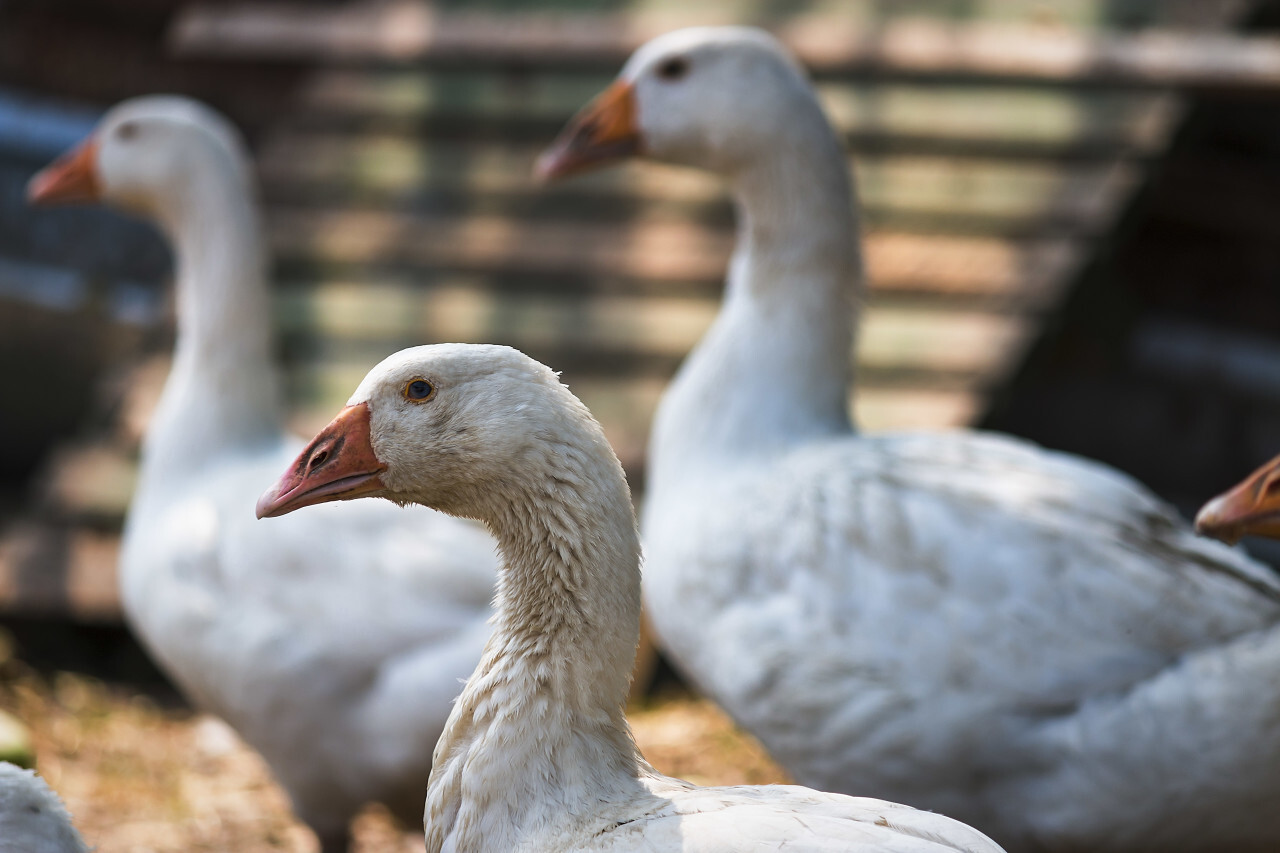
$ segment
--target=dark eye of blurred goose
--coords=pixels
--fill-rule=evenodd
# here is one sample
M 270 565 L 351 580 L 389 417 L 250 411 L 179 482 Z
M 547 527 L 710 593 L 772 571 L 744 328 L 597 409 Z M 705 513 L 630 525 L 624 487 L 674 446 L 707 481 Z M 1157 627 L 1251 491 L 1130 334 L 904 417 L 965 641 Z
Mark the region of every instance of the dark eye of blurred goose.
M 403 393 L 405 398 L 413 402 L 423 402 L 429 400 L 434 396 L 435 388 L 428 382 L 421 379 L 411 381 L 406 385 Z
M 138 126 L 133 122 L 125 122 L 118 127 L 116 133 L 119 138 L 123 140 L 130 140 L 136 137 L 138 133 Z
M 659 78 L 669 81 L 674 81 L 683 78 L 687 73 L 689 69 L 689 65 L 688 60 L 682 57 L 675 57 L 666 60 L 658 66 L 656 72 Z

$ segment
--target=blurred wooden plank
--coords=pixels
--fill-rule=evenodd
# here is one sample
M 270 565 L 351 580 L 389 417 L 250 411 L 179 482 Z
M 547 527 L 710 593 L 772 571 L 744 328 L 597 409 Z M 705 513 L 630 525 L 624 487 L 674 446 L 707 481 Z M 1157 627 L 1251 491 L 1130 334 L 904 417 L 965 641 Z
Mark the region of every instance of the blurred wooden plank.
M 121 614 L 116 568 L 119 545 L 119 535 L 78 528 L 24 524 L 8 531 L 0 541 L 0 614 L 11 613 L 27 616 L 71 616 L 81 622 L 119 622 Z
M 260 169 L 267 201 L 291 208 L 342 207 L 352 234 L 372 228 L 373 215 L 403 217 L 402 228 L 412 220 L 405 208 L 451 210 L 483 220 L 483 214 L 506 214 L 531 218 L 562 217 L 580 208 L 582 218 L 712 218 L 727 226 L 724 187 L 711 175 L 657 164 L 635 163 L 544 187 L 533 180 L 531 167 L 539 147 L 439 141 L 430 145 L 400 136 L 310 135 L 270 140 L 260 153 Z M 1138 175 L 1133 164 L 1113 161 L 1064 165 L 991 159 L 876 154 L 852 159 L 862 206 L 874 220 L 908 223 L 921 220 L 945 223 L 949 230 L 1027 230 L 1049 227 L 1092 231 L 1107 227 L 1107 215 L 1126 197 Z M 292 223 L 304 211 L 292 209 L 282 215 Z M 364 215 L 356 207 L 394 208 Z
M 871 230 L 863 240 L 871 291 L 881 296 L 972 309 L 1036 312 L 1049 310 L 1085 256 L 1086 242 L 1070 237 L 1015 239 Z M 598 295 L 652 295 L 718 301 L 723 287 L 723 268 L 707 278 L 644 279 L 630 276 L 627 268 L 608 271 L 594 267 L 577 274 L 568 270 L 546 274 L 518 266 L 493 270 L 449 270 L 425 262 L 398 264 L 386 258 L 372 263 L 329 262 L 301 255 L 283 260 L 277 279 L 280 292 L 303 291 L 328 282 L 399 287 L 421 293 L 425 301 L 436 288 L 459 287 L 497 295 L 540 293 L 550 296 L 589 299 Z
M 587 359 L 593 353 L 657 354 L 677 361 L 690 351 L 705 332 L 720 307 L 714 302 L 672 298 L 603 296 L 590 299 L 549 297 L 543 294 L 494 296 L 465 287 L 437 288 L 428 295 L 398 287 L 327 283 L 286 298 L 282 312 L 284 330 L 328 342 L 368 342 L 388 353 L 400 347 L 431 341 L 502 342 L 529 351 L 577 352 Z M 905 306 L 886 307 L 872 304 L 865 313 L 857 353 L 860 363 L 870 367 L 985 375 L 998 372 L 1007 352 L 1026 338 L 1027 322 L 1021 316 L 980 311 L 937 310 Z
M 47 506 L 57 507 L 60 513 L 70 511 L 80 518 L 101 520 L 110 523 L 121 518 L 134 489 L 136 473 L 136 461 L 131 453 L 125 452 L 116 444 L 89 443 L 64 445 L 55 452 L 37 488 L 41 502 Z
M 403 266 L 437 270 L 580 276 L 612 276 L 672 283 L 722 281 L 732 245 L 731 233 L 690 222 L 638 222 L 631 224 L 550 222 L 493 217 L 441 218 L 392 214 L 380 211 L 274 209 L 270 217 L 271 243 L 277 258 L 323 265 L 370 266 L 382 269 Z M 877 287 L 929 290 L 935 280 L 942 289 L 990 294 L 1020 287 L 1033 296 L 1054 292 L 1056 277 L 1065 269 L 1070 249 L 1082 235 L 1039 237 L 1011 240 L 982 237 L 914 235 L 876 230 L 869 233 L 866 250 L 872 283 Z M 1101 206 L 1105 185 L 1090 199 L 1078 184 L 1076 202 Z
M 816 87 L 829 115 L 855 151 L 895 146 L 893 150 L 955 150 L 999 156 L 1038 157 L 1101 157 L 1120 149 L 1132 154 L 1153 155 L 1162 149 L 1170 126 L 1180 113 L 1175 100 L 1128 92 L 1098 91 L 1077 94 L 1041 87 L 934 86 L 826 79 Z M 611 74 L 573 73 L 527 69 L 521 71 L 444 69 L 432 72 L 373 69 L 330 68 L 319 70 L 301 85 L 292 105 L 296 111 L 282 120 L 276 131 L 287 129 L 283 145 L 309 130 L 412 135 L 420 146 L 426 136 L 491 136 L 505 140 L 550 138 L 573 113 L 610 82 Z
M 893 21 L 926 17 L 956 22 L 977 21 L 1055 27 L 1088 31 L 1100 28 L 1130 29 L 1161 24 L 1177 27 L 1211 26 L 1238 17 L 1249 4 L 1249 0 L 1127 0 L 1121 4 L 1111 0 L 1057 0 L 1029 3 L 1024 0 L 964 0 L 960 3 L 924 0 L 807 0 L 803 3 L 762 3 L 757 0 L 700 0 L 694 7 L 685 0 L 593 0 L 587 5 L 581 0 L 539 0 L 536 7 L 542 12 L 571 15 L 584 13 L 585 8 L 598 15 L 667 16 L 672 20 L 751 24 L 785 21 L 799 17 L 836 16 L 858 26 L 880 26 Z M 499 17 L 529 11 L 529 0 L 468 0 L 464 8 L 473 13 Z M 430 11 L 456 9 L 464 4 L 427 0 L 418 4 Z M 94 0 L 73 0 L 79 4 Z M 261 5 L 241 2 L 242 6 Z
M 923 235 L 872 230 L 864 239 L 864 248 L 868 279 L 873 292 L 889 293 L 898 292 L 948 294 L 988 300 L 1008 308 L 1034 312 L 1049 310 L 1084 257 L 1085 246 L 1072 238 L 1046 238 L 1019 240 L 934 234 Z
M 27 520 L 10 525 L 0 539 L 0 612 L 21 613 L 25 616 L 72 614 L 79 621 L 119 621 L 120 610 L 116 572 L 118 536 L 64 523 Z
M 1060 27 L 990 23 L 962 24 L 926 19 L 888 19 L 874 24 L 822 11 L 785 17 L 773 28 L 813 73 L 894 75 L 905 77 L 980 78 L 1138 86 L 1276 89 L 1280 84 L 1280 41 L 1205 31 L 1147 30 L 1135 33 L 1083 33 Z M 638 46 L 656 35 L 685 25 L 742 23 L 741 17 L 691 11 L 615 14 L 443 11 L 415 0 L 380 0 L 326 9 L 295 3 L 193 4 L 184 9 L 171 30 L 170 45 L 181 56 L 339 62 L 527 63 L 548 66 L 618 66 Z M 1232 11 L 1223 10 L 1224 24 Z
M 118 575 L 118 564 L 120 541 L 118 533 L 79 528 L 72 536 L 67 571 L 67 597 L 70 609 L 82 621 L 115 621 L 120 618 L 121 610 Z

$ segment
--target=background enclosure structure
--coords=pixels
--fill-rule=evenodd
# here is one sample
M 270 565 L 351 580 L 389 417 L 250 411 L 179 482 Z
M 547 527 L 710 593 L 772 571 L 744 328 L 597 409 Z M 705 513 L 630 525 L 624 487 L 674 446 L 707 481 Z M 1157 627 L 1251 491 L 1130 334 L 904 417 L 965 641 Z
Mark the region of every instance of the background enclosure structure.
M 12 0 L 0 6 L 0 298 L 6 399 L 23 401 L 5 420 L 0 539 L 0 613 L 32 656 L 63 654 L 145 678 L 141 660 L 122 639 L 114 578 L 116 535 L 127 504 L 138 440 L 165 373 L 171 337 L 167 249 L 149 229 L 97 210 L 29 211 L 21 198 L 26 177 L 86 132 L 101 108 L 142 91 L 180 92 L 205 99 L 243 126 L 257 157 L 275 263 L 276 312 L 298 432 L 313 432 L 374 362 L 398 347 L 438 340 L 506 342 L 557 368 L 603 423 L 638 489 L 650 412 L 668 377 L 713 317 L 732 240 L 732 211 L 722 188 L 700 175 L 639 164 L 545 188 L 531 180 L 532 159 L 576 109 L 608 83 L 632 48 L 659 31 L 694 23 L 750 22 L 774 28 L 812 68 L 829 111 L 848 139 L 865 213 L 870 294 L 858 352 L 857 420 L 867 429 L 939 427 L 986 423 L 1099 457 L 1136 473 L 1189 508 L 1272 450 L 1275 393 L 1264 378 L 1276 325 L 1269 188 L 1277 130 L 1263 115 L 1280 88 L 1270 4 L 1147 0 L 766 2 L 759 0 L 608 2 L 163 2 L 159 0 Z M 1244 347 L 1247 372 L 1221 367 L 1219 354 Z

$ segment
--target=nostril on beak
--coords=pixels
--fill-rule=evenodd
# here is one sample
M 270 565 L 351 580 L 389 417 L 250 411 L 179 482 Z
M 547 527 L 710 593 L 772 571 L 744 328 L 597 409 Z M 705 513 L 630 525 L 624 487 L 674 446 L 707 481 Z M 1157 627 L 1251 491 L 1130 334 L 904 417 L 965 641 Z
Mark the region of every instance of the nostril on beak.
M 308 465 L 308 470 L 313 471 L 324 464 L 329 457 L 329 451 L 326 447 L 317 451 L 310 459 Z

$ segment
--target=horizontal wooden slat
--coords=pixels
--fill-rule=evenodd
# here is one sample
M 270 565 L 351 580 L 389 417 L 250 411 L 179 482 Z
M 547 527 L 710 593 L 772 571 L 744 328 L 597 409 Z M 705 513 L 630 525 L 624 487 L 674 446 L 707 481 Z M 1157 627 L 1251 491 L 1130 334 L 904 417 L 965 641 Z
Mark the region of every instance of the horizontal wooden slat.
M 1037 314 L 1051 309 L 1085 257 L 1085 243 L 1069 238 L 1002 239 L 998 238 L 871 231 L 863 238 L 870 290 L 884 300 L 914 301 L 923 305 Z M 425 262 L 400 264 L 388 257 L 368 262 L 333 262 L 296 256 L 281 263 L 277 277 L 281 291 L 304 290 L 328 282 L 396 287 L 421 293 L 425 301 L 436 288 L 465 288 L 496 295 L 533 293 L 587 300 L 598 295 L 679 296 L 686 299 L 719 300 L 723 287 L 723 268 L 715 269 L 715 277 L 697 278 L 645 279 L 631 276 L 634 271 L 626 265 L 608 271 L 595 265 L 576 272 L 568 270 L 544 273 L 516 265 L 508 269 L 453 271 Z
M 715 303 L 675 298 L 605 296 L 589 300 L 507 295 L 500 299 L 463 287 L 434 289 L 428 296 L 402 288 L 330 283 L 287 297 L 282 311 L 286 330 L 327 341 L 368 341 L 387 351 L 429 341 L 500 342 L 531 351 L 571 347 L 585 355 L 598 351 L 651 353 L 678 359 L 690 351 L 709 326 L 719 307 Z M 884 369 L 918 369 L 981 375 L 997 372 L 1006 352 L 1025 337 L 1027 323 L 1019 316 L 978 311 L 939 311 L 906 307 L 886 308 L 872 304 L 865 313 L 857 356 L 864 365 Z
M 133 490 L 135 482 L 135 461 L 131 453 L 122 452 L 118 444 L 93 443 L 86 445 L 65 445 L 56 452 L 48 465 L 47 474 L 39 484 L 39 498 L 42 503 L 60 508 L 74 507 L 77 516 L 110 520 L 119 516 L 121 507 Z
M 1031 25 L 1085 31 L 1107 28 L 1120 29 L 1165 25 L 1178 28 L 1217 26 L 1240 16 L 1252 0 L 1127 0 L 1123 4 L 1110 0 L 1055 0 L 1033 4 L 1022 0 L 970 0 L 940 3 L 936 0 L 811 0 L 801 3 L 762 3 L 757 0 L 702 0 L 693 6 L 686 0 L 590 0 L 538 0 L 538 12 L 578 16 L 587 11 L 597 15 L 637 16 L 658 21 L 723 20 L 752 25 L 834 15 L 851 25 L 872 27 L 895 21 L 928 18 L 955 23 L 978 22 Z M 444 0 L 420 0 L 415 4 L 423 10 L 448 13 L 463 8 L 472 13 L 500 18 L 529 12 L 529 0 L 467 0 L 466 4 Z M 243 0 L 234 6 L 239 9 L 283 4 Z
M 473 214 L 507 214 L 532 218 L 562 217 L 578 208 L 585 219 L 647 217 L 694 218 L 725 211 L 723 185 L 709 175 L 654 164 L 636 163 L 548 186 L 537 185 L 531 175 L 537 149 L 463 143 L 426 146 L 402 137 L 358 138 L 308 135 L 265 147 L 260 162 L 268 200 L 291 207 L 342 206 L 350 225 L 323 226 L 368 232 L 376 218 L 392 215 L 388 210 L 362 214 L 356 207 L 431 209 Z M 1133 167 L 1120 163 L 1063 166 L 966 158 L 878 156 L 860 156 L 853 165 L 858 178 L 860 201 L 872 221 L 896 222 L 945 221 L 951 231 L 1069 229 L 1089 232 L 1105 227 L 1137 177 Z M 409 228 L 411 220 L 402 214 L 397 228 Z M 653 211 L 636 207 L 653 199 Z M 521 222 L 503 226 L 523 230 Z
M 869 148 L 952 150 L 1002 156 L 1037 157 L 1102 157 L 1116 152 L 1149 155 L 1160 152 L 1178 112 L 1176 99 L 1109 91 L 1073 93 L 1039 87 L 934 86 L 833 80 L 816 85 L 828 114 L 856 151 Z M 281 128 L 403 133 L 416 136 L 490 134 L 505 139 L 545 137 L 544 141 L 591 97 L 612 81 L 609 74 L 490 70 L 386 71 L 341 68 L 318 71 L 302 86 L 292 102 L 296 111 L 281 122 Z
M 116 568 L 119 543 L 118 534 L 59 524 L 23 521 L 8 527 L 0 541 L 0 613 L 13 612 L 28 616 L 73 614 L 78 621 L 119 621 L 120 609 Z
M 1131 85 L 1269 88 L 1280 86 L 1280 41 L 1207 32 L 1165 31 L 1089 34 L 1058 27 L 983 23 L 962 25 L 926 19 L 895 19 L 870 22 L 821 10 L 778 20 L 774 28 L 808 67 L 819 73 L 870 73 L 936 77 L 980 77 L 1074 83 L 1084 81 Z M 193 4 L 176 20 L 170 42 L 179 55 L 339 61 L 576 64 L 616 66 L 641 43 L 666 31 L 693 24 L 742 23 L 741 16 L 693 11 L 601 15 L 518 12 L 445 12 L 420 2 L 383 0 L 318 10 L 311 5 L 277 3 Z
M 733 239 L 727 231 L 685 223 L 638 223 L 627 225 L 518 221 L 495 217 L 439 220 L 370 212 L 275 211 L 270 218 L 273 248 L 281 259 L 302 259 L 313 265 L 408 267 L 522 274 L 618 277 L 665 282 L 677 287 L 690 282 L 719 283 L 723 278 Z M 1020 240 L 870 231 L 865 241 L 870 280 L 875 288 L 958 293 L 985 296 L 1010 295 L 1010 303 L 1038 304 L 1053 294 L 1078 253 L 1074 238 L 1039 238 Z

